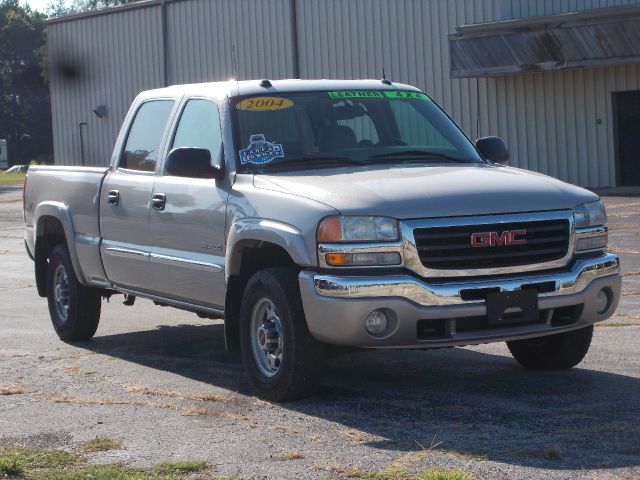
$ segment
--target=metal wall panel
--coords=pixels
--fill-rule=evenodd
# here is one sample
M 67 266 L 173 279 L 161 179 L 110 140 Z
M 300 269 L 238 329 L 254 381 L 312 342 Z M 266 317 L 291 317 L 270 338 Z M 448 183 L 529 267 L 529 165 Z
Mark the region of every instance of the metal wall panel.
M 494 20 L 507 20 L 527 17 L 551 15 L 589 9 L 631 5 L 640 3 L 640 0 L 501 0 L 500 4 L 500 16 Z
M 601 187 L 615 184 L 612 91 L 640 89 L 640 66 L 632 66 L 532 74 L 486 79 L 450 79 L 447 35 L 460 25 L 634 3 L 638 0 L 296 0 L 301 78 L 381 78 L 383 69 L 392 80 L 415 84 L 431 94 L 461 126 L 470 138 L 496 133 L 506 139 L 512 149 L 512 165 L 534 169 L 584 186 Z M 49 24 L 49 49 L 52 74 L 51 83 L 56 164 L 80 164 L 80 123 L 84 123 L 86 164 L 107 165 L 113 142 L 130 102 L 139 91 L 162 85 L 161 19 L 158 1 L 100 14 L 76 17 Z M 226 79 L 235 76 L 231 46 L 236 48 L 239 78 L 281 78 L 295 75 L 291 25 L 291 0 L 185 0 L 168 2 L 168 62 L 169 84 Z M 83 66 L 75 79 L 61 73 L 69 63 Z M 90 110 L 103 103 L 107 105 L 108 117 L 99 120 Z
M 77 165 L 82 163 L 80 134 L 84 145 L 85 165 L 107 165 L 119 128 L 132 100 L 140 91 L 160 86 L 162 81 L 160 42 L 161 34 L 159 7 L 152 5 L 147 7 L 118 11 L 106 15 L 82 16 L 69 21 L 49 23 L 48 27 L 50 72 L 55 160 L 56 164 L 67 165 Z M 107 116 L 99 119 L 92 111 L 97 105 L 107 105 Z
M 302 78 L 381 78 L 383 67 L 391 80 L 416 85 L 432 95 L 458 123 L 471 139 L 487 135 L 499 135 L 509 143 L 512 154 L 511 165 L 537 170 L 583 186 L 601 187 L 615 185 L 614 139 L 611 93 L 619 90 L 640 88 L 640 66 L 616 67 L 575 71 L 531 74 L 484 79 L 450 79 L 447 37 L 457 26 L 499 20 L 505 17 L 505 5 L 509 6 L 509 17 L 558 13 L 571 10 L 628 4 L 633 2 L 609 1 L 570 2 L 479 0 L 317 0 L 310 2 L 298 0 L 301 67 Z
M 193 0 L 168 3 L 169 84 L 225 80 L 236 77 L 232 52 L 235 46 L 239 79 L 268 78 L 290 78 L 294 76 L 293 65 L 290 5 L 289 0 Z

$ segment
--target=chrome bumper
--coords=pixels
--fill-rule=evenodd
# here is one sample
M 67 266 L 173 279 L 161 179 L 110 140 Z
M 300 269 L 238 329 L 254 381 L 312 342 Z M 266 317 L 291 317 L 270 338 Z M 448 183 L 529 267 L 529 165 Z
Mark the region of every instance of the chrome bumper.
M 619 301 L 621 280 L 619 260 L 614 253 L 605 253 L 594 258 L 576 260 L 566 270 L 478 279 L 430 282 L 421 280 L 409 275 L 351 276 L 330 275 L 304 271 L 300 273 L 299 280 L 304 309 L 310 331 L 318 340 L 331 344 L 366 347 L 416 347 L 465 345 L 539 336 L 580 328 L 612 316 Z M 539 308 L 547 313 L 547 320 L 534 324 L 516 325 L 456 333 L 456 318 L 487 316 L 485 300 L 480 298 L 484 289 L 507 291 L 518 290 L 524 288 L 539 289 Z M 373 310 L 382 308 L 390 313 L 394 323 L 388 334 L 381 338 L 371 337 L 364 328 L 364 320 Z M 447 338 L 423 340 L 418 338 L 418 322 L 427 319 L 444 319 L 449 322 Z M 554 309 L 582 305 L 580 316 L 572 325 L 554 325 L 551 319 Z M 597 313 L 596 294 L 603 288 L 610 290 L 614 296 L 606 312 Z
M 551 282 L 555 284 L 552 291 L 540 294 L 540 298 L 561 295 L 567 295 L 581 291 L 595 278 L 619 273 L 619 260 L 617 254 L 607 253 L 600 257 L 575 261 L 569 271 L 532 275 L 525 275 L 514 278 L 494 278 L 487 280 L 472 280 L 464 282 L 429 283 L 408 275 L 394 276 L 349 277 L 329 275 L 315 275 L 314 280 L 314 288 L 320 296 L 339 298 L 365 298 L 400 297 L 422 306 L 435 306 L 469 304 L 475 302 L 462 300 L 462 292 L 470 294 L 475 290 L 493 289 L 498 288 L 502 291 L 511 291 L 520 290 L 523 286 L 532 287 Z M 482 299 L 475 303 L 485 303 Z

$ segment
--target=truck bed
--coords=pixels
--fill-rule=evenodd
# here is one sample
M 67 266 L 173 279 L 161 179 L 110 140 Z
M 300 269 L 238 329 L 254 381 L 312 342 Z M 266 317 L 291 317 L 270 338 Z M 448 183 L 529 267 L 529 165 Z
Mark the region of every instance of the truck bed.
M 104 285 L 107 281 L 99 254 L 100 238 L 99 213 L 100 203 L 100 193 L 103 181 L 108 171 L 108 167 L 50 166 L 33 166 L 28 172 L 24 195 L 25 200 L 24 207 L 26 228 L 25 241 L 30 254 L 35 257 L 35 237 L 46 228 L 50 228 L 58 222 L 63 228 L 67 239 L 72 239 L 68 244 L 74 267 L 81 283 L 88 285 Z

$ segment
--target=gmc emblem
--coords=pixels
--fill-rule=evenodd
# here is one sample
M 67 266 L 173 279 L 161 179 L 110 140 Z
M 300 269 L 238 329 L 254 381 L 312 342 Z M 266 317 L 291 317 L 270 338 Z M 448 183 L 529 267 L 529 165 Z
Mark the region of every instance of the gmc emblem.
M 471 246 L 476 248 L 487 247 L 515 245 L 527 244 L 527 240 L 523 237 L 527 234 L 525 229 L 520 230 L 504 231 L 500 234 L 497 232 L 479 232 L 471 234 Z

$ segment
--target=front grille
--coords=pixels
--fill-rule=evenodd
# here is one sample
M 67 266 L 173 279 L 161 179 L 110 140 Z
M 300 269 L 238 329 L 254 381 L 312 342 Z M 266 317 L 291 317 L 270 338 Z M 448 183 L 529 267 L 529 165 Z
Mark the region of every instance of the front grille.
M 416 246 L 422 264 L 428 268 L 441 270 L 454 269 L 483 269 L 501 267 L 509 267 L 547 262 L 563 258 L 568 250 L 570 233 L 568 219 L 531 221 L 458 226 L 418 228 L 414 230 Z M 526 230 L 526 244 L 500 245 L 473 248 L 471 238 L 474 233 L 485 232 L 496 232 L 499 237 L 504 231 Z

